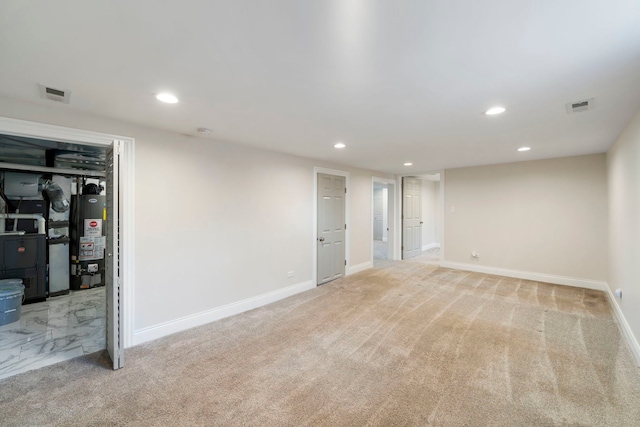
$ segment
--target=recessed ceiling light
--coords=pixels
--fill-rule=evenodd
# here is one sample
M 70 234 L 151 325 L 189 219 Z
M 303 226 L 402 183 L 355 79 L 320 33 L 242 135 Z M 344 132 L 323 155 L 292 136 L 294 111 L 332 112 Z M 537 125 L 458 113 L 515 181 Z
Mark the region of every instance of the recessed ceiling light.
M 507 110 L 503 107 L 497 106 L 491 108 L 484 113 L 487 115 L 495 115 L 500 114 L 506 111 Z
M 339 142 L 335 144 L 334 143 L 334 147 L 338 149 L 341 149 L 346 147 L 346 146 L 343 142 Z
M 156 99 L 162 102 L 167 103 L 178 103 L 178 101 L 179 101 L 177 97 L 169 93 L 160 93 L 156 95 Z
M 521 147 L 517 149 L 517 151 L 522 152 L 528 151 L 531 150 L 531 147 L 524 146 L 526 147 Z
M 410 162 L 406 162 L 405 161 L 404 166 L 411 166 L 414 164 Z

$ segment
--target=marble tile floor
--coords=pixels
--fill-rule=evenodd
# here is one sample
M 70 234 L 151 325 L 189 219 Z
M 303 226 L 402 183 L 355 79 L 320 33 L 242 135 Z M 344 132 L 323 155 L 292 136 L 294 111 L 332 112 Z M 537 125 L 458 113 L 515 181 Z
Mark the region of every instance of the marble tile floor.
M 105 328 L 106 306 L 106 287 L 99 287 L 94 289 L 73 291 L 68 295 L 48 298 L 45 302 L 23 305 L 19 321 L 0 326 L 0 379 L 87 354 L 99 351 L 106 348 Z

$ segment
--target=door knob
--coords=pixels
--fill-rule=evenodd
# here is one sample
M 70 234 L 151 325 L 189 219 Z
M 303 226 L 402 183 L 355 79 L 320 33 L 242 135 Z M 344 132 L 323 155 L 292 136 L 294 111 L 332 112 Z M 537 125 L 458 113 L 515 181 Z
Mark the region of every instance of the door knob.
M 319 242 L 324 242 L 325 240 L 325 238 L 323 237 L 321 237 L 319 238 L 318 239 Z

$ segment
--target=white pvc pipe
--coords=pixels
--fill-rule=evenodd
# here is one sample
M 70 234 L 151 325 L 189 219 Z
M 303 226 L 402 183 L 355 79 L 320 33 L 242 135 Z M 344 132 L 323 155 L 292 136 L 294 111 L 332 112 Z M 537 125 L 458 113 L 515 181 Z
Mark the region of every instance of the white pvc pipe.
M 41 214 L 20 214 L 4 213 L 0 213 L 0 229 L 0 233 L 5 233 L 5 223 L 4 219 L 33 219 L 37 221 L 38 225 L 38 234 L 46 234 L 46 222 L 44 218 Z

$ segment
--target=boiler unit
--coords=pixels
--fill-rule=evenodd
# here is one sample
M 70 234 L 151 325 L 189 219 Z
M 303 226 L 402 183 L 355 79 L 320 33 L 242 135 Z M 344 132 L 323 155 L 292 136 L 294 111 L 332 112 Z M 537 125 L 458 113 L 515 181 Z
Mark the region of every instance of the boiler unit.
M 88 194 L 85 190 L 85 194 L 72 196 L 71 211 L 71 263 L 70 267 L 71 281 L 71 289 L 75 290 L 91 288 L 104 285 L 104 256 L 106 240 L 104 231 L 105 207 L 105 196 L 94 194 Z

